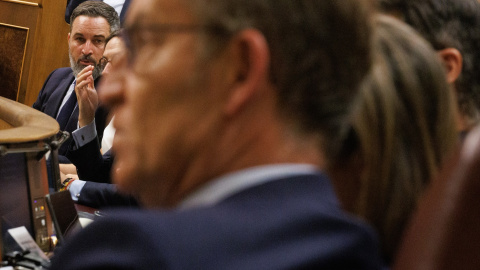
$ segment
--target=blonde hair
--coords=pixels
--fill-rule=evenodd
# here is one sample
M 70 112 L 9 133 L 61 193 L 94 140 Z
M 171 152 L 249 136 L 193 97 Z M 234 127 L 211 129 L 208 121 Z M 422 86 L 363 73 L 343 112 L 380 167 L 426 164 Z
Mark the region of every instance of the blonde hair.
M 393 18 L 379 15 L 375 19 L 376 29 L 374 40 L 374 63 L 370 73 L 363 84 L 352 114 L 352 131 L 354 143 L 348 154 L 340 157 L 344 159 L 336 164 L 336 170 L 346 169 L 338 165 L 346 162 L 355 163 L 360 174 L 354 179 L 342 182 L 334 179 L 339 196 L 346 209 L 364 218 L 376 228 L 379 234 L 384 256 L 387 261 L 392 259 L 405 226 L 421 195 L 431 178 L 436 174 L 444 159 L 453 148 L 457 140 L 454 113 L 456 109 L 453 94 L 445 78 L 445 72 L 440 60 L 430 45 L 405 24 Z M 341 193 L 350 188 L 350 196 Z

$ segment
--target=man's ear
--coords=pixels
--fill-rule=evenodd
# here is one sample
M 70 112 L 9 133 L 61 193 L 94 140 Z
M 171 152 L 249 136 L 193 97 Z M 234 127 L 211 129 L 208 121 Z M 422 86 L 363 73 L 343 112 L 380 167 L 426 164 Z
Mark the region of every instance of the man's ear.
M 446 67 L 447 76 L 447 80 L 450 84 L 451 83 L 455 82 L 459 76 L 462 70 L 463 60 L 463 58 L 461 54 L 457 49 L 453 48 L 447 48 L 445 49 L 437 51 L 439 55 L 443 61 L 445 67 Z
M 239 111 L 250 99 L 261 86 L 268 80 L 269 74 L 269 69 L 270 53 L 266 39 L 258 30 L 251 29 L 247 29 L 238 33 L 233 39 L 231 43 L 232 61 L 230 64 L 235 65 L 233 69 L 233 82 L 225 108 L 226 115 L 232 115 Z
M 71 34 L 70 31 L 67 35 L 67 42 L 69 45 L 70 41 L 70 38 Z

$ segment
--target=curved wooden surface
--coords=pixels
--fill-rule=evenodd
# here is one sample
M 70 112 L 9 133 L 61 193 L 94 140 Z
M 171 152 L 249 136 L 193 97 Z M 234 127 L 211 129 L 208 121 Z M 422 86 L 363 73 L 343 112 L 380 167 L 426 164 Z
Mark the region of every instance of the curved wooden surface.
M 59 126 L 56 120 L 45 114 L 23 104 L 1 97 L 0 98 L 0 143 L 18 143 L 36 141 L 51 137 L 59 132 Z

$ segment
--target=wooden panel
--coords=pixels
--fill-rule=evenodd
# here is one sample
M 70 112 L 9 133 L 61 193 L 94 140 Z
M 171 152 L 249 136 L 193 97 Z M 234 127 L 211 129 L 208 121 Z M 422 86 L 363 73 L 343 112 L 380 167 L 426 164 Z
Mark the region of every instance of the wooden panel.
M 3 1 L 0 1 L 0 23 L 21 27 L 29 29 L 28 37 L 26 42 L 27 46 L 21 45 L 21 48 L 17 48 L 16 50 L 25 50 L 25 54 L 22 71 L 22 76 L 20 79 L 20 85 L 18 89 L 18 95 L 16 96 L 16 100 L 23 103 L 26 91 L 28 78 L 29 74 L 28 70 L 30 66 L 33 49 L 33 45 L 35 37 L 36 27 L 38 14 L 41 9 L 37 6 L 33 6 Z
M 26 28 L 4 24 L 0 23 L 0 55 L 2 55 L 2 60 L 0 63 L 0 96 L 8 98 L 12 100 L 17 100 L 24 61 L 26 47 L 26 43 L 28 36 L 28 29 Z
M 24 0 L 0 0 L 1 1 L 5 2 L 9 2 L 17 4 L 32 6 L 36 6 L 37 7 L 41 6 L 41 0 L 34 1 Z
M 36 100 L 43 84 L 50 73 L 57 68 L 70 66 L 69 62 L 67 37 L 69 30 L 69 26 L 65 21 L 64 17 L 66 4 L 66 0 L 42 0 L 42 11 L 39 18 L 39 22 L 37 26 L 37 32 L 38 36 L 35 40 L 31 66 L 30 66 L 27 90 L 24 101 L 19 101 L 27 105 L 31 106 Z
M 29 29 L 29 32 L 26 44 L 25 59 L 23 64 L 22 75 L 18 92 L 17 101 L 30 106 L 34 103 L 45 80 L 54 69 L 61 67 L 69 66 L 68 54 L 67 35 L 69 30 L 69 26 L 64 20 L 65 7 L 67 0 L 0 0 L 0 23 L 24 27 Z

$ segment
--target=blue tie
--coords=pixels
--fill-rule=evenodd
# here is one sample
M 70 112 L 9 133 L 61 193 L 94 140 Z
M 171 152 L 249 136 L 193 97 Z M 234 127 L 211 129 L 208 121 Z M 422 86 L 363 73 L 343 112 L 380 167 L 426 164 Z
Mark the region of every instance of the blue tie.
M 61 109 L 61 110 L 58 116 L 57 115 L 57 120 L 60 126 L 60 130 L 64 131 L 67 123 L 77 103 L 77 99 L 75 91 L 73 91 L 67 101 Z M 76 81 L 73 82 L 73 87 L 75 87 L 75 85 Z

